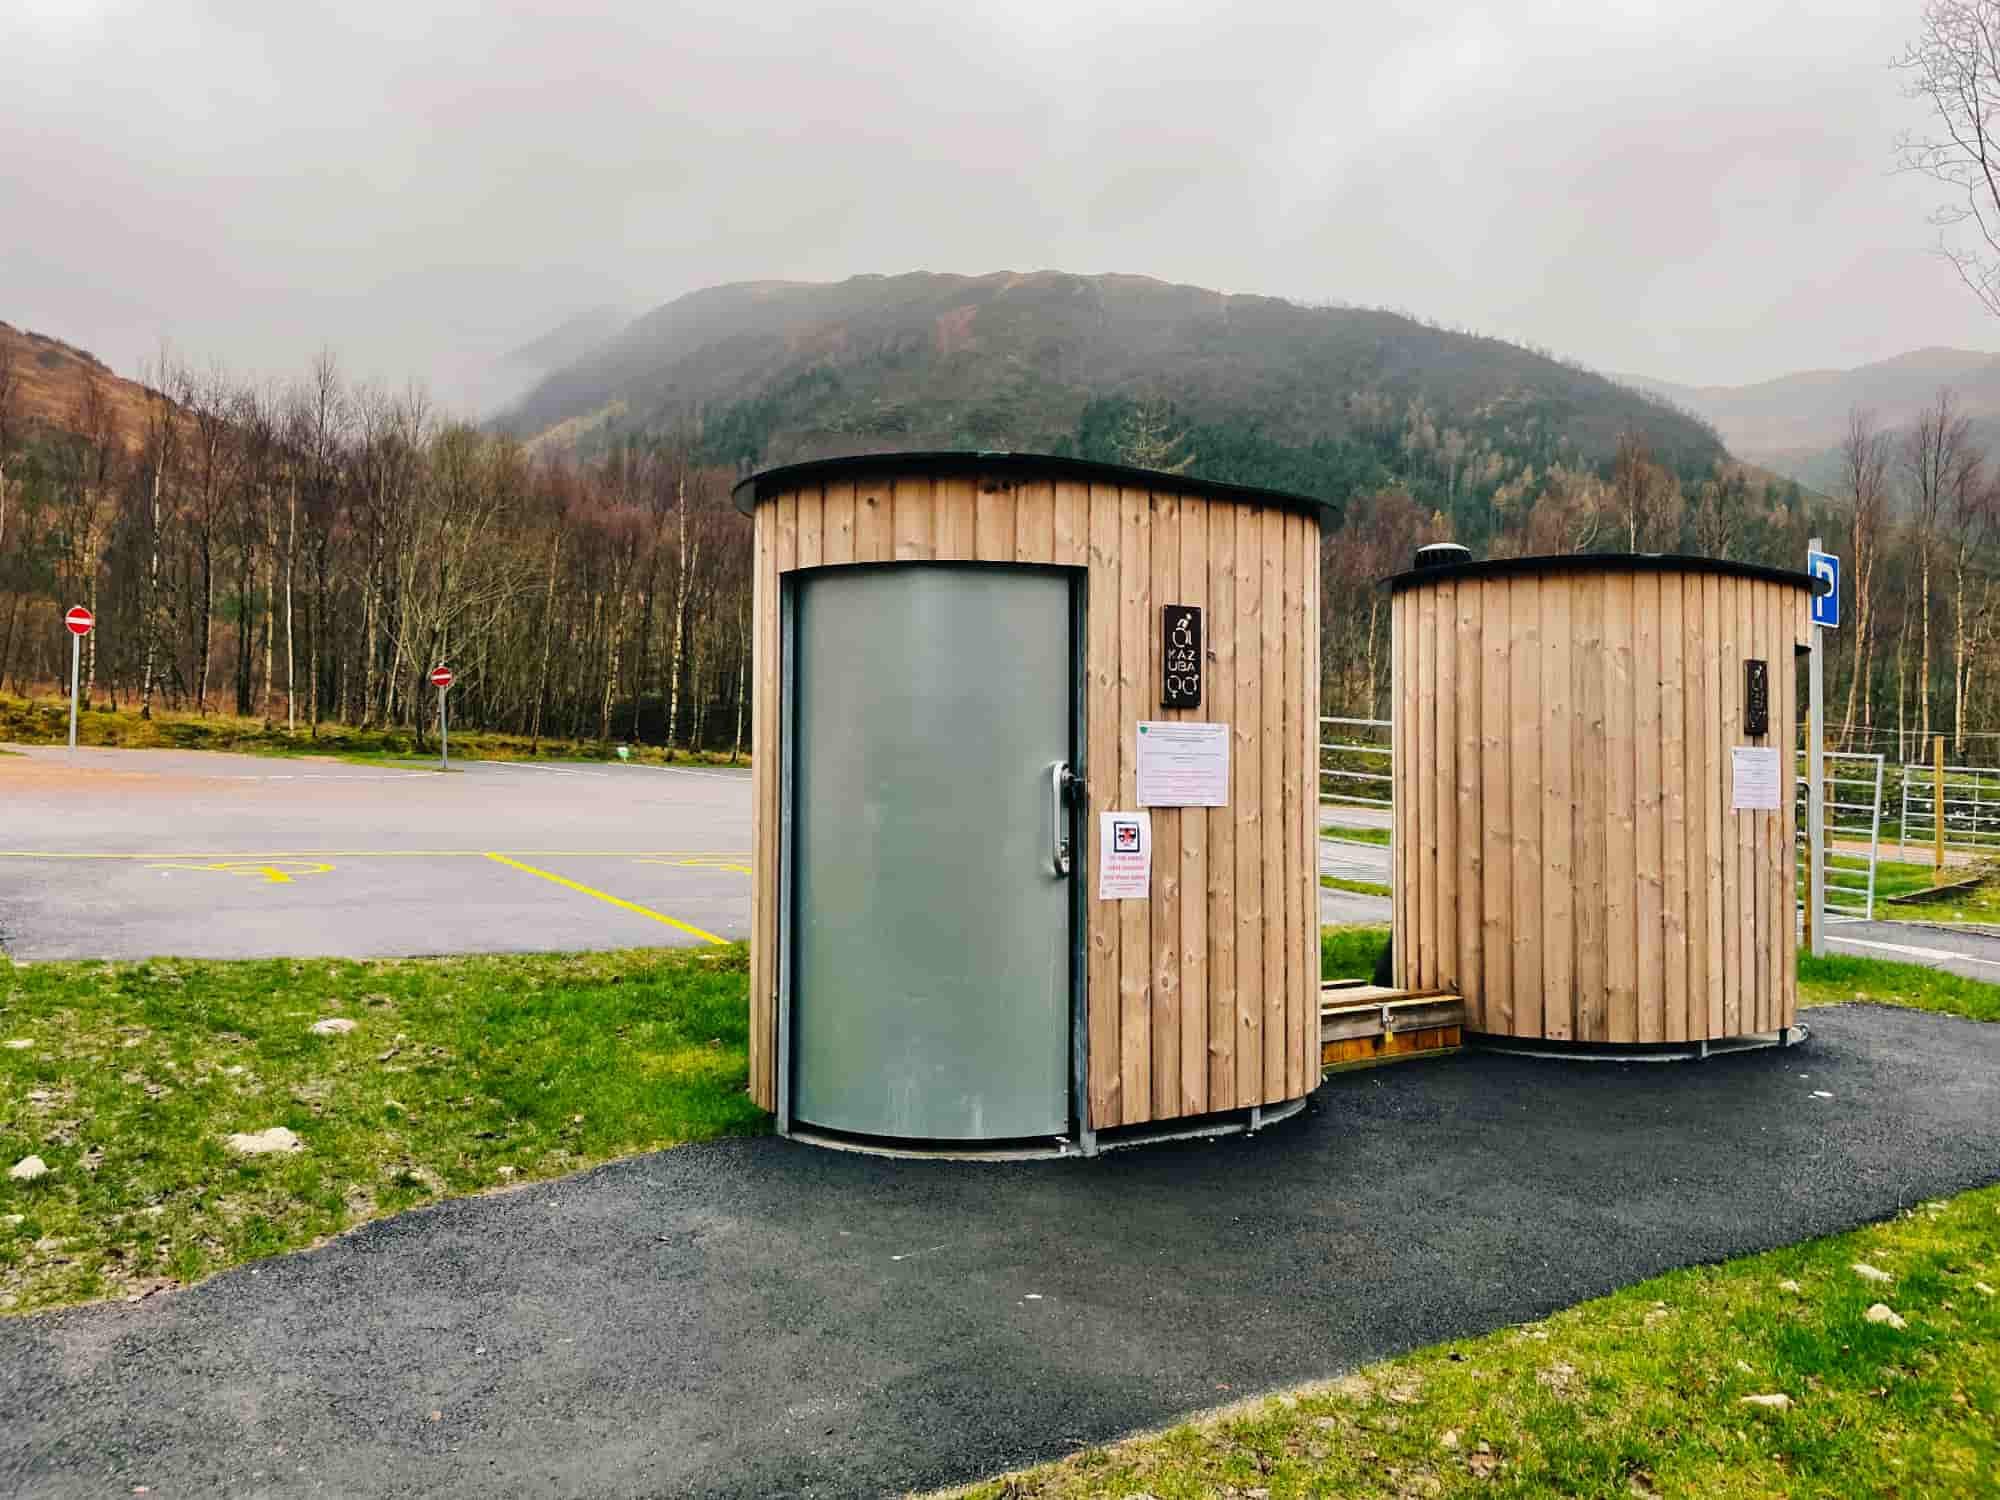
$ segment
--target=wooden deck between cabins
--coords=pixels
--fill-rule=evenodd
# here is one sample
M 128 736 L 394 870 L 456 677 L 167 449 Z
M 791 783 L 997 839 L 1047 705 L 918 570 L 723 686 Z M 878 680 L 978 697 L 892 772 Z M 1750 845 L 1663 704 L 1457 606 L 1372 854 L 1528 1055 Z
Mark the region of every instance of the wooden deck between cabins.
M 1464 1048 L 1465 1003 L 1460 995 L 1446 990 L 1400 990 L 1358 981 L 1333 981 L 1321 985 L 1321 1058 L 1323 1071 L 1346 1070 L 1451 1053 Z

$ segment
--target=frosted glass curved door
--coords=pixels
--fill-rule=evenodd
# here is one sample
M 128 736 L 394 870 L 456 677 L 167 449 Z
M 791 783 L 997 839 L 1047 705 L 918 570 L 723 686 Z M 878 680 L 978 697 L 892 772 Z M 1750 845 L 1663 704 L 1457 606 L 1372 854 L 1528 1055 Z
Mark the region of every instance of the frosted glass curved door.
M 866 1135 L 938 1140 L 992 1140 L 1059 1135 L 1068 1131 L 1070 890 L 1052 860 L 1051 766 L 1071 761 L 1071 584 L 1064 575 L 1037 569 L 914 564 L 804 574 L 794 593 L 794 939 L 791 974 L 792 1115 L 797 1122 Z

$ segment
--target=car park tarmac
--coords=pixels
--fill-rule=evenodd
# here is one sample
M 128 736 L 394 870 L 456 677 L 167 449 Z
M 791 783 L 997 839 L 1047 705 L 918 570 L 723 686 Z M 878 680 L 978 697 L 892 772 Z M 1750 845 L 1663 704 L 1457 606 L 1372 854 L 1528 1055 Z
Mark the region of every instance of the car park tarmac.
M 167 751 L 31 748 L 0 758 L 0 946 L 16 960 L 322 956 L 367 957 L 578 950 L 738 940 L 748 929 L 748 773 L 717 768 L 488 762 L 382 764 Z

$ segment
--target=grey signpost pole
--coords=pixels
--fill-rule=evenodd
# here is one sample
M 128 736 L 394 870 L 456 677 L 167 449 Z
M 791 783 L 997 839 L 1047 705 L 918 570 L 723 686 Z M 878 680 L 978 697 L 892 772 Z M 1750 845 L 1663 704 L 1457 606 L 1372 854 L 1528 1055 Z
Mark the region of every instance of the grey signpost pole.
M 448 687 L 440 685 L 438 691 L 441 758 L 441 770 L 448 770 L 448 727 L 447 700 Z
M 76 749 L 80 676 L 80 650 L 81 636 L 72 630 L 72 686 L 69 716 L 68 749 L 72 752 Z
M 1808 832 L 1809 836 L 1808 923 L 1811 956 L 1824 957 L 1825 867 L 1823 627 L 1815 621 L 1811 628 L 1809 664 L 1808 759 Z M 1821 551 L 1821 540 L 1816 536 L 1809 541 L 1809 552 L 1816 554 Z

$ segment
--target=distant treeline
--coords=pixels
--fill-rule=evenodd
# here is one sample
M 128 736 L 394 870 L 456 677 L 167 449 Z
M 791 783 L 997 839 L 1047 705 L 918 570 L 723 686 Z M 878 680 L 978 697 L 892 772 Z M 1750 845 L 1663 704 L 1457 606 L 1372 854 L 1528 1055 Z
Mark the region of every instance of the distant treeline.
M 85 646 L 86 695 L 120 705 L 232 711 L 282 722 L 421 727 L 434 707 L 423 673 L 441 661 L 458 670 L 453 713 L 468 728 L 730 750 L 747 732 L 749 524 L 729 506 L 729 484 L 746 468 L 825 452 L 908 447 L 893 434 L 790 426 L 833 376 L 604 445 L 589 459 L 436 418 L 421 394 L 351 386 L 325 355 L 295 384 L 275 390 L 172 364 L 150 373 L 144 431 L 122 430 L 93 374 L 64 430 L 28 429 L 9 415 L 8 371 L 0 367 L 0 691 L 52 686 L 67 674 L 62 608 L 85 602 L 102 622 Z M 1060 452 L 1329 497 L 1345 512 L 1323 547 L 1324 711 L 1365 717 L 1386 712 L 1388 611 L 1376 585 L 1427 540 L 1460 539 L 1479 555 L 1672 550 L 1800 567 L 1813 534 L 1847 558 L 1847 620 L 1831 641 L 1828 686 L 1835 743 L 1912 755 L 1931 732 L 1950 736 L 1954 758 L 1992 761 L 2000 741 L 2000 689 L 1992 673 L 1996 594 L 1991 552 L 2000 483 L 1947 394 L 1916 432 L 1888 436 L 1855 413 L 1841 493 L 1825 499 L 1727 460 L 1662 464 L 1632 432 L 1603 465 L 1586 464 L 1558 437 L 1561 413 L 1514 404 L 1450 422 L 1423 404 L 1362 393 L 1345 400 L 1343 432 L 1302 445 L 1278 440 L 1256 421 L 1183 421 L 1169 402 L 1141 397 L 1092 397 L 1071 428 L 1044 442 Z M 983 431 L 959 446 L 1007 446 L 1010 433 Z

